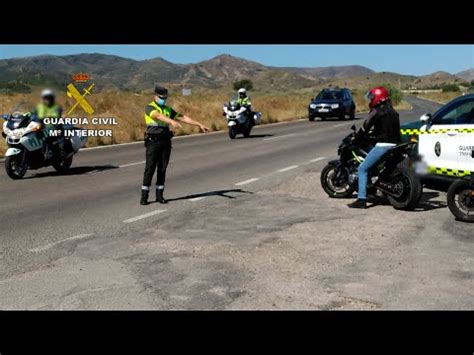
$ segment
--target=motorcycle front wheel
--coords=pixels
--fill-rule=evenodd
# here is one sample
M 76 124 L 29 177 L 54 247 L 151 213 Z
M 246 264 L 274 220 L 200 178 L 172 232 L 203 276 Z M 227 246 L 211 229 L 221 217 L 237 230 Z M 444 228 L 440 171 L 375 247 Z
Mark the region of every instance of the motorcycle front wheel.
M 397 168 L 392 174 L 391 183 L 396 191 L 396 194 L 391 195 L 385 194 L 390 203 L 395 209 L 404 210 L 412 210 L 416 208 L 421 197 L 422 193 L 422 186 L 420 180 L 412 170 Z
M 474 223 L 474 187 L 469 181 L 462 179 L 457 180 L 449 187 L 447 195 L 447 203 L 450 210 L 453 215 L 459 220 L 465 222 Z
M 237 134 L 235 129 L 232 125 L 230 128 L 229 126 L 229 131 L 228 131 L 230 139 L 235 139 Z
M 350 185 L 349 180 L 349 172 L 347 168 L 343 167 L 339 167 L 334 165 L 329 164 L 324 167 L 321 173 L 321 179 L 320 177 L 321 184 L 324 190 L 330 197 L 335 198 L 345 198 L 349 197 L 353 194 L 354 190 Z
M 23 158 L 23 154 L 18 154 L 20 155 L 9 156 L 5 158 L 5 169 L 8 176 L 12 179 L 19 180 L 17 179 L 22 179 L 26 173 L 28 169 L 28 166 L 26 162 L 22 162 Z

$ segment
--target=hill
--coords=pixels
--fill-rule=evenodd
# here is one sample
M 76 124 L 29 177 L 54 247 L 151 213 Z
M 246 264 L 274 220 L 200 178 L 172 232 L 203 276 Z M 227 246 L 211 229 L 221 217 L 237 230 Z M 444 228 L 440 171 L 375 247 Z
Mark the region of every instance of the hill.
M 473 79 L 474 81 L 474 68 L 472 68 L 470 69 L 456 73 L 456 76 L 466 81 L 471 82 Z

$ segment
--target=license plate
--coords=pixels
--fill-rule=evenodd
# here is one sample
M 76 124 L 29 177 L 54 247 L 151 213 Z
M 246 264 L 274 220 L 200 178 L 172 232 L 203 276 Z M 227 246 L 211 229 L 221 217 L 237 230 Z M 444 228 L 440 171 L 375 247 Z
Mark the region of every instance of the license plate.
M 330 112 L 328 111 L 330 110 L 326 109 L 322 108 L 324 109 L 319 109 L 318 113 L 319 112 Z

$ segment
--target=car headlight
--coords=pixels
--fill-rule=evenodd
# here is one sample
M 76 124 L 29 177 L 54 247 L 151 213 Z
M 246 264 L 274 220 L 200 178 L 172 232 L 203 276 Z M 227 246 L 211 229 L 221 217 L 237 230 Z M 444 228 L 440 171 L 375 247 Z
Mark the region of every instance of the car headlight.
M 331 107 L 332 109 L 336 109 L 339 108 L 339 104 L 332 104 Z
M 316 104 L 312 104 L 314 103 L 310 104 L 309 106 L 311 109 L 315 109 L 316 108 Z

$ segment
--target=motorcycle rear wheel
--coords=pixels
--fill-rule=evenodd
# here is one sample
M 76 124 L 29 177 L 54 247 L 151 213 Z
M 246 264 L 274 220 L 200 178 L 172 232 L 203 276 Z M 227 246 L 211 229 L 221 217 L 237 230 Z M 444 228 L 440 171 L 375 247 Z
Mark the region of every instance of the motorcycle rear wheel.
M 419 179 L 413 171 L 408 169 L 402 168 L 397 168 L 392 174 L 392 184 L 400 184 L 401 192 L 401 196 L 396 196 L 385 194 L 390 203 L 395 209 L 402 210 L 412 210 L 416 208 L 421 198 L 422 192 L 422 185 Z
M 73 158 L 72 156 L 68 158 L 54 163 L 52 165 L 53 167 L 58 173 L 63 174 L 68 172 L 72 164 Z
M 251 132 L 252 128 L 251 125 L 248 129 L 247 127 L 243 132 L 243 136 L 246 138 L 250 137 Z
M 349 172 L 345 169 L 338 172 L 344 175 L 338 178 L 343 180 L 343 184 L 337 183 L 334 180 L 335 176 L 334 175 L 338 173 L 337 169 L 339 168 L 334 165 L 328 164 L 323 169 L 321 173 L 320 181 L 323 188 L 326 193 L 332 198 L 346 198 L 351 196 L 355 190 L 351 187 L 348 180 L 349 176 Z
M 9 156 L 5 158 L 5 169 L 8 176 L 12 179 L 18 180 L 23 178 L 26 173 L 28 169 L 28 166 L 25 162 L 21 165 L 19 161 L 22 157 L 17 155 L 13 156 Z
M 452 183 L 448 190 L 447 197 L 447 203 L 449 208 L 451 212 L 457 219 L 461 221 L 470 223 L 474 223 L 474 186 L 471 185 L 469 181 L 460 179 Z

